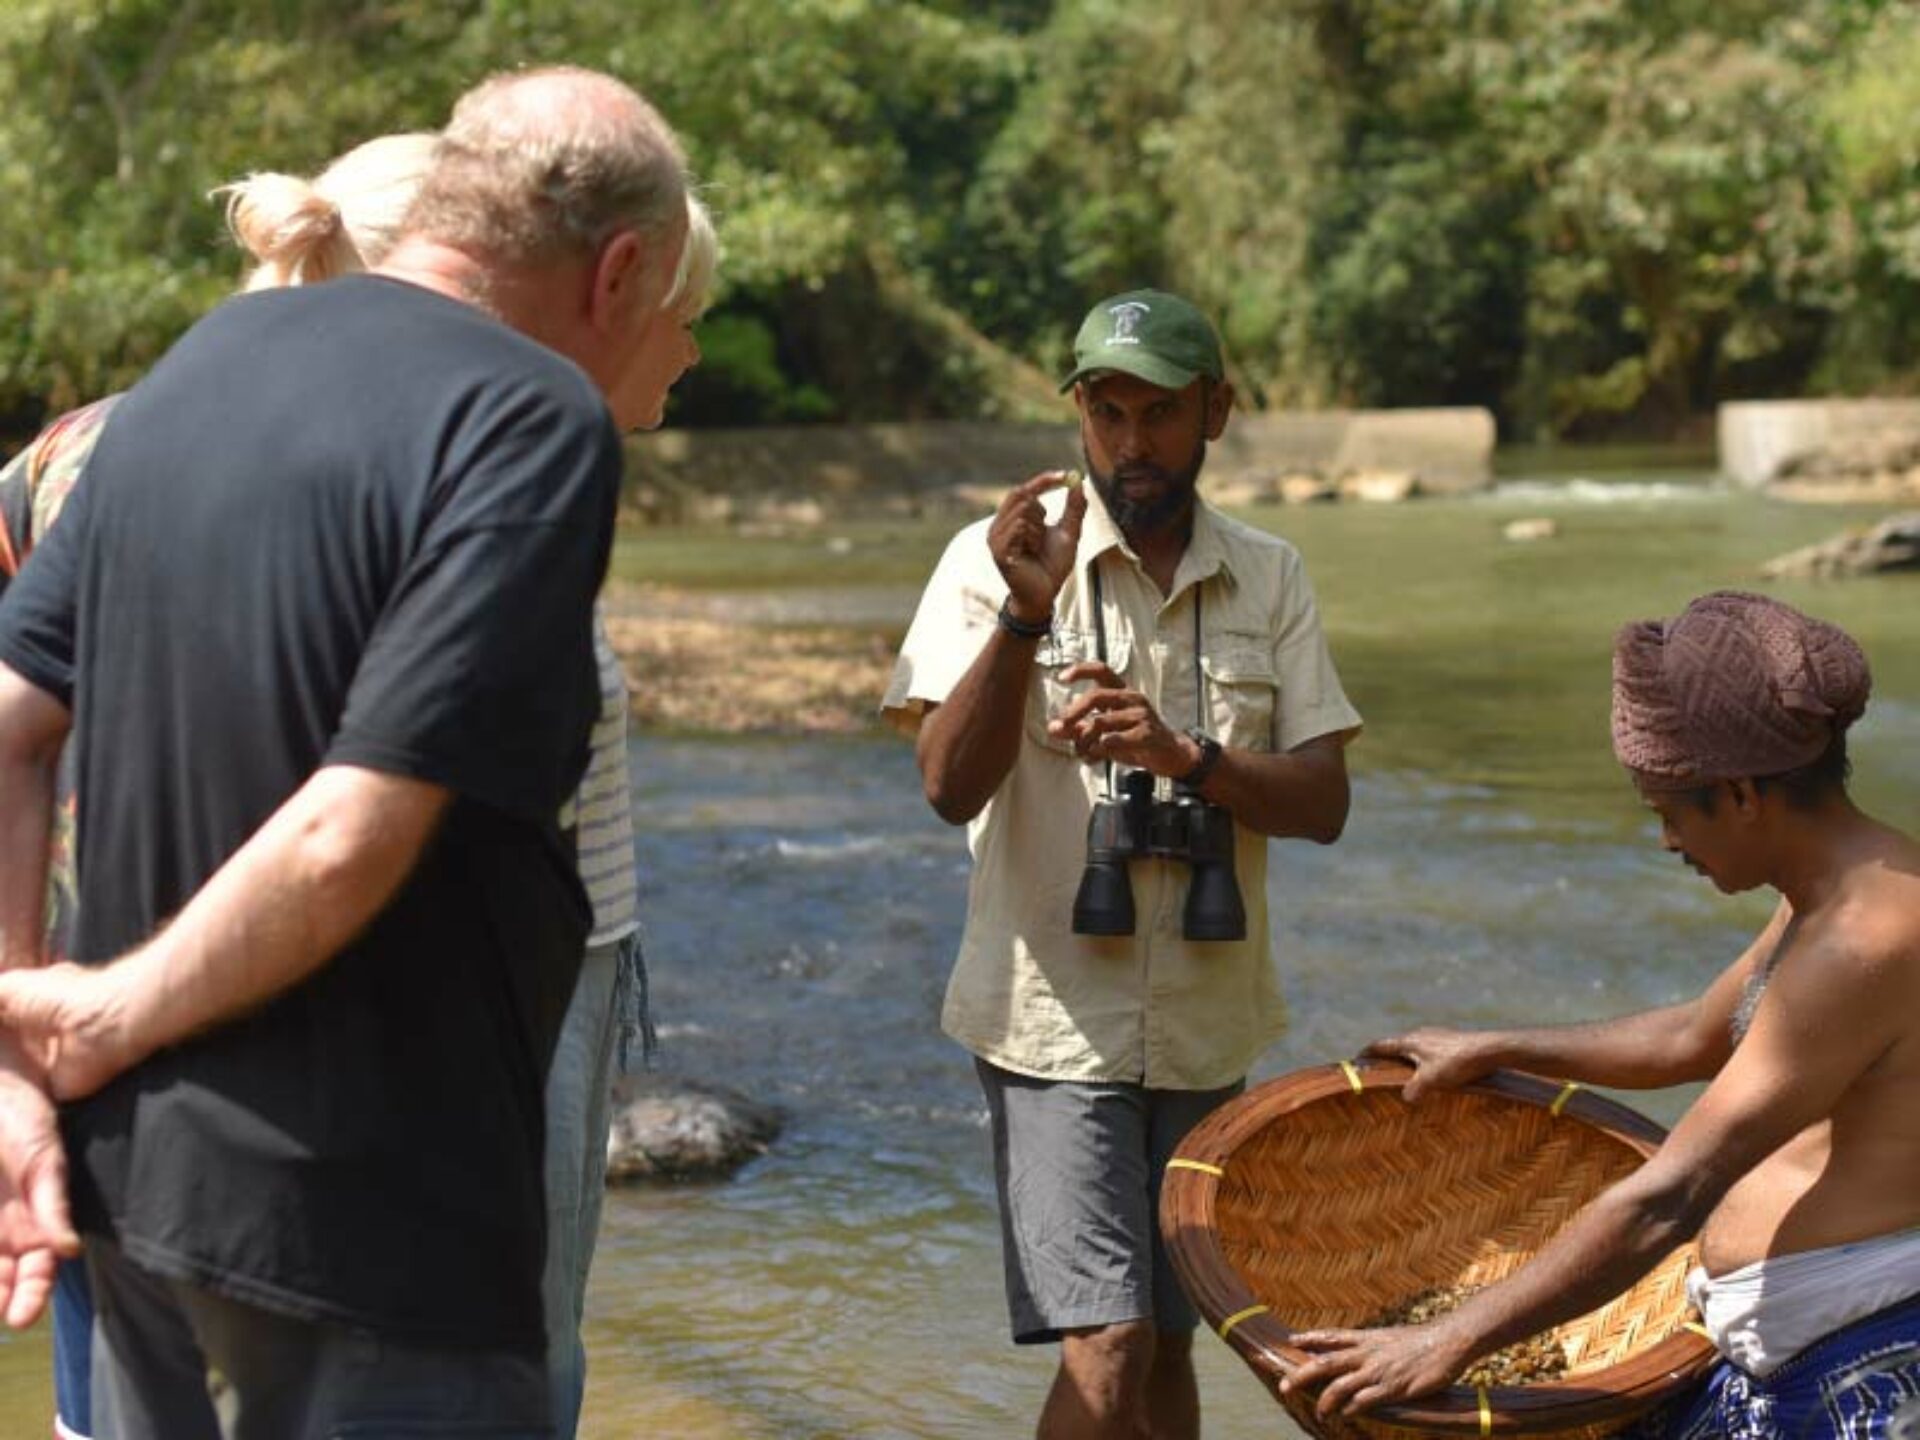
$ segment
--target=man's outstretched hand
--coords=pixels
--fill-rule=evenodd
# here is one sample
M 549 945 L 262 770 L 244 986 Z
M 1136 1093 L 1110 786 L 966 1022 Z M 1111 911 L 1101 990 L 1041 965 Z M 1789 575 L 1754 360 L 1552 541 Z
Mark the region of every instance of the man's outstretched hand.
M 1399 1059 L 1414 1065 L 1415 1071 L 1403 1087 L 1402 1097 L 1411 1104 L 1431 1089 L 1456 1089 L 1486 1076 L 1499 1066 L 1488 1033 L 1425 1026 L 1406 1034 L 1375 1040 L 1361 1050 L 1362 1057 Z
M 1289 1343 L 1315 1354 L 1280 1382 L 1283 1392 L 1321 1388 L 1314 1407 L 1320 1416 L 1349 1415 L 1383 1404 L 1417 1398 L 1447 1386 L 1472 1357 L 1461 1350 L 1442 1322 L 1382 1329 L 1306 1331 L 1293 1335 Z

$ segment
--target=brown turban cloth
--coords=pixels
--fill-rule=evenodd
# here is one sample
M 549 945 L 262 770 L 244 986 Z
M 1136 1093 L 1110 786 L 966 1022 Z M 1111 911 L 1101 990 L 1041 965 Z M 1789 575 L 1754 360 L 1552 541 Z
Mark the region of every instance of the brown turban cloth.
M 1616 758 L 1654 788 L 1684 789 L 1724 779 L 1772 776 L 1812 762 L 1863 712 L 1871 685 L 1868 664 L 1858 645 L 1841 630 L 1764 596 L 1722 590 L 1697 599 L 1671 622 L 1643 621 L 1625 626 L 1616 637 L 1613 665 L 1612 734 Z

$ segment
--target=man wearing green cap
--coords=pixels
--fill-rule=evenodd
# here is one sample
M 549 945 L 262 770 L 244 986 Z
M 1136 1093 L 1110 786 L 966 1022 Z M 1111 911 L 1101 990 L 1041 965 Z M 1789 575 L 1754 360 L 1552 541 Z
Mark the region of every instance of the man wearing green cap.
M 1208 443 L 1222 434 L 1234 400 L 1213 326 L 1188 302 L 1146 289 L 1103 300 L 1080 327 L 1070 376 L 1090 488 L 1051 470 L 1012 488 L 992 516 L 957 535 L 928 585 L 898 660 L 882 709 L 915 739 L 927 799 L 946 821 L 967 824 L 973 863 L 966 927 L 943 1009 L 943 1027 L 973 1053 L 991 1114 L 1012 1330 L 1017 1343 L 1062 1341 L 1061 1365 L 1038 1422 L 1040 1437 L 1197 1437 L 1200 1417 L 1189 1344 L 1196 1321 L 1159 1244 L 1155 1202 L 1166 1161 L 1186 1129 L 1241 1087 L 1249 1065 L 1285 1024 L 1265 912 L 1267 837 L 1338 838 L 1349 807 L 1343 747 L 1361 725 L 1329 660 L 1311 588 L 1296 550 L 1284 541 L 1224 517 L 1195 494 Z M 1116 831 L 1117 817 L 1151 812 L 1155 823 Z

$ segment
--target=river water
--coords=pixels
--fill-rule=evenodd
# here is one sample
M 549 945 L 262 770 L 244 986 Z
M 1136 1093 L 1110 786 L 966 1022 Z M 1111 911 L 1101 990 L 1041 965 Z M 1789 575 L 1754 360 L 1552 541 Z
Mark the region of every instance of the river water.
M 848 1437 L 1009 1437 L 1029 1433 L 1053 1354 L 1007 1344 L 982 1107 L 965 1056 L 937 1032 L 938 1005 L 961 918 L 967 869 L 963 839 L 924 807 L 907 745 L 879 736 L 809 741 L 642 737 L 632 751 L 651 962 L 667 1071 L 729 1084 L 784 1107 L 790 1124 L 775 1148 L 729 1184 L 610 1191 L 589 1304 L 588 1436 L 736 1440 Z M 1757 562 L 1864 515 L 1779 506 L 1644 467 L 1627 475 L 1509 481 L 1490 497 L 1392 507 L 1327 507 L 1252 514 L 1298 543 L 1316 581 L 1338 664 L 1369 729 L 1351 751 L 1356 801 L 1338 846 L 1278 845 L 1271 868 L 1272 908 L 1294 1021 L 1256 1076 L 1344 1057 L 1371 1036 L 1427 1019 L 1469 1024 L 1587 1018 L 1676 1000 L 1703 984 L 1769 912 L 1764 897 L 1724 898 L 1665 854 L 1607 753 L 1609 637 L 1625 619 L 1673 612 L 1698 591 L 1749 583 Z M 1920 822 L 1920 665 L 1912 641 L 1918 582 L 1892 578 L 1774 592 L 1852 628 L 1876 665 L 1876 697 L 1856 737 L 1856 795 L 1895 824 Z M 788 589 L 714 599 L 734 614 L 904 620 L 947 527 L 873 525 L 836 536 L 834 572 L 802 564 Z M 1210 1436 L 1297 1434 L 1223 1344 L 1197 1342 Z M 0 1340 L 0 1440 L 44 1435 L 44 1337 Z M 632 572 L 689 563 L 670 537 L 653 537 L 622 555 Z M 1501 540 L 1505 521 L 1551 516 L 1559 536 L 1529 546 Z M 1633 1103 L 1669 1122 L 1686 1097 L 1658 1094 Z M 769 550 L 761 573 L 790 575 Z

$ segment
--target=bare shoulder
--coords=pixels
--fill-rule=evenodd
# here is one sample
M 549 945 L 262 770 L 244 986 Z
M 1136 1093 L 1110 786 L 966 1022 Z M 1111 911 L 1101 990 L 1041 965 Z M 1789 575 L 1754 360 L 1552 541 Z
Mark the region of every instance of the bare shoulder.
M 1807 925 L 1792 948 L 1806 951 L 1810 967 L 1783 966 L 1779 978 L 1787 989 L 1825 989 L 1829 992 L 1818 1004 L 1863 1016 L 1877 1014 L 1889 1020 L 1897 1017 L 1903 1030 L 1909 1016 L 1920 1016 L 1920 847 L 1898 836 L 1899 843 L 1855 868 L 1832 900 L 1804 918 Z
M 1888 829 L 1872 855 L 1857 865 L 1842 890 L 1834 918 L 1836 930 L 1858 948 L 1862 956 L 1912 969 L 1920 965 L 1920 844 L 1900 832 Z

